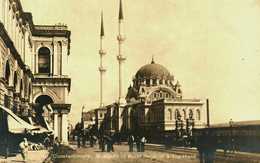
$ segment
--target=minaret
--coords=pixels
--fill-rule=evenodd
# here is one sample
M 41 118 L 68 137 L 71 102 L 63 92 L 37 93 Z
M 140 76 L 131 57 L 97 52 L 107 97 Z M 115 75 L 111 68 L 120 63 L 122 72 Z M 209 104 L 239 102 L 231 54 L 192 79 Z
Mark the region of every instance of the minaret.
M 101 24 L 100 39 L 100 48 L 99 52 L 100 56 L 100 64 L 99 68 L 100 76 L 100 107 L 103 107 L 104 106 L 103 101 L 103 75 L 106 71 L 106 70 L 103 66 L 103 57 L 106 53 L 104 49 L 103 48 L 104 31 L 103 16 L 103 12 L 102 10 L 101 17 Z
M 122 34 L 123 18 L 124 20 L 123 13 L 122 4 L 122 0 L 120 0 L 119 13 L 118 21 L 119 19 L 118 26 L 118 34 L 117 38 L 119 46 L 118 47 L 118 54 L 117 58 L 119 66 L 119 95 L 118 100 L 120 101 L 117 101 L 121 104 L 125 103 L 125 100 L 122 93 L 122 89 L 123 87 L 122 82 L 123 72 L 122 67 L 123 69 L 123 64 L 126 59 L 122 54 L 122 45 L 125 39 L 125 38 Z

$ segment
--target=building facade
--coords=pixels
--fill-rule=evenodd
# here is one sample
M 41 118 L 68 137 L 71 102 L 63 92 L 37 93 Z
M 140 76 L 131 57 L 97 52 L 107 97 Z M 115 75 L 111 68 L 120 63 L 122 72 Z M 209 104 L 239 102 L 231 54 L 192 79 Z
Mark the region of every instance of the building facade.
M 71 105 L 67 103 L 68 94 L 70 90 L 71 80 L 67 75 L 66 67 L 67 61 L 67 57 L 70 52 L 70 33 L 71 33 L 66 25 L 37 25 L 33 24 L 32 13 L 24 12 L 20 0 L 0 0 L 0 85 L 0 104 L 10 109 L 18 116 L 28 121 L 29 123 L 33 121 L 39 125 L 46 127 L 46 121 L 43 115 L 44 107 L 48 105 L 51 118 L 47 119 L 47 123 L 51 125 L 54 132 L 54 136 L 59 138 L 64 144 L 68 143 L 67 136 L 67 115 L 70 111 Z
M 192 136 L 192 129 L 204 128 L 206 125 L 206 111 L 203 106 L 204 102 L 199 99 L 183 99 L 183 92 L 179 81 L 175 81 L 174 76 L 163 66 L 152 61 L 150 64 L 145 65 L 138 70 L 133 80 L 133 84 L 129 86 L 127 94 L 125 99 L 126 103 L 123 110 L 119 103 L 115 103 L 96 109 L 96 123 L 99 127 L 97 129 L 107 133 L 119 133 L 123 136 L 131 133 L 139 135 L 145 135 L 148 139 L 153 140 L 165 137 L 168 134 L 174 134 L 175 137 L 183 137 Z

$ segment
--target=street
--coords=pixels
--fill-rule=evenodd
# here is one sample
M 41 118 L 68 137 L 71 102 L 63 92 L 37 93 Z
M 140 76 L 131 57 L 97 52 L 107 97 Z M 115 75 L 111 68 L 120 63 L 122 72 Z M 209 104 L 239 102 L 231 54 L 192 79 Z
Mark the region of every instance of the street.
M 133 163 L 131 162 L 140 163 L 159 163 L 157 162 L 164 163 L 174 162 L 177 163 L 196 163 L 200 162 L 194 156 L 178 155 L 170 153 L 166 153 L 154 151 L 145 151 L 144 153 L 134 152 L 132 153 L 128 152 L 128 146 L 126 145 L 116 145 L 114 146 L 115 152 L 101 152 L 97 147 L 89 148 L 91 147 L 77 149 L 72 155 L 68 156 L 62 155 L 58 156 L 58 157 L 55 162 L 60 163 L 99 163 L 105 161 L 103 162 L 110 163 Z
M 84 148 L 77 148 L 75 144 L 70 146 L 75 150 L 69 155 L 61 155 L 57 156 L 54 162 L 57 163 L 100 163 L 104 162 L 109 163 L 133 163 L 131 162 L 138 163 L 168 163 L 172 162 L 177 163 L 200 163 L 197 157 L 197 153 L 183 152 L 173 151 L 175 152 L 163 151 L 159 151 L 151 149 L 147 150 L 143 153 L 137 152 L 136 151 L 132 152 L 128 152 L 128 145 L 114 145 L 114 152 L 103 152 L 96 146 L 92 148 L 88 146 Z M 224 157 L 220 157 L 218 156 L 214 162 L 217 163 L 247 163 L 256 162 L 256 159 L 244 159 L 247 157 L 240 157 L 237 153 L 235 158 L 231 155 Z

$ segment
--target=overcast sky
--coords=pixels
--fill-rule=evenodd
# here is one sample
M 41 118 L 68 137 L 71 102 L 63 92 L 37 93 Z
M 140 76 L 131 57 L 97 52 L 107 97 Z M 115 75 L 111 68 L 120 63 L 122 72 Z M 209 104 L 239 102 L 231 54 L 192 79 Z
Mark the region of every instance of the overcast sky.
M 152 56 L 155 58 L 155 62 L 164 65 L 181 83 L 185 98 L 199 98 L 203 99 L 210 98 L 211 122 L 228 122 L 231 117 L 234 121 L 259 119 L 260 109 L 260 25 L 260 0 L 254 0 L 147 0 L 123 0 L 125 21 L 125 34 L 127 39 L 124 45 L 123 52 L 127 59 L 124 66 L 127 68 L 124 75 L 124 84 L 125 92 L 137 70 L 145 64 L 150 63 Z M 119 0 L 21 0 L 24 10 L 32 12 L 35 24 L 56 24 L 60 22 L 67 24 L 72 32 L 71 53 L 69 60 L 69 74 L 72 79 L 72 90 L 70 94 L 70 101 L 72 105 L 70 116 L 72 122 L 80 121 L 81 108 L 84 103 L 87 109 L 97 108 L 99 104 L 99 57 L 98 52 L 99 46 L 100 14 L 102 7 L 104 12 L 105 38 L 105 47 L 107 54 L 104 58 L 104 64 L 107 69 L 105 76 L 104 97 L 105 104 L 109 104 L 115 101 L 118 95 L 118 64 L 116 58 L 118 45 L 116 40 L 117 30 Z

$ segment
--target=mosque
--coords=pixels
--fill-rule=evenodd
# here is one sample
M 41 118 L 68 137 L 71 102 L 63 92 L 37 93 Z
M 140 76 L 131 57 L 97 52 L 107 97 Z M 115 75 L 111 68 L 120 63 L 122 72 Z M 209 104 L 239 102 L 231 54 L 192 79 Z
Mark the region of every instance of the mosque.
M 199 99 L 187 99 L 183 98 L 183 91 L 180 82 L 176 80 L 174 76 L 162 65 L 153 59 L 150 64 L 147 64 L 141 67 L 136 73 L 133 79 L 132 84 L 129 86 L 125 98 L 122 92 L 123 85 L 122 80 L 124 74 L 123 71 L 123 63 L 127 60 L 123 55 L 122 45 L 125 39 L 121 31 L 123 20 L 123 13 L 122 0 L 120 0 L 119 15 L 118 50 L 118 54 L 117 58 L 119 66 L 119 73 L 118 75 L 119 79 L 118 88 L 119 92 L 118 101 L 109 105 L 104 105 L 102 96 L 103 90 L 103 77 L 105 70 L 102 64 L 102 60 L 105 53 L 102 44 L 104 38 L 103 13 L 101 20 L 101 31 L 100 35 L 101 47 L 99 51 L 101 62 L 99 69 L 100 73 L 100 106 L 95 111 L 95 127 L 98 132 L 118 133 L 123 135 L 131 133 L 142 134 L 149 138 L 156 139 L 156 137 L 161 137 L 173 132 L 177 134 L 176 136 L 191 135 L 192 128 L 204 128 L 206 125 L 206 111 L 203 106 L 204 102 Z

